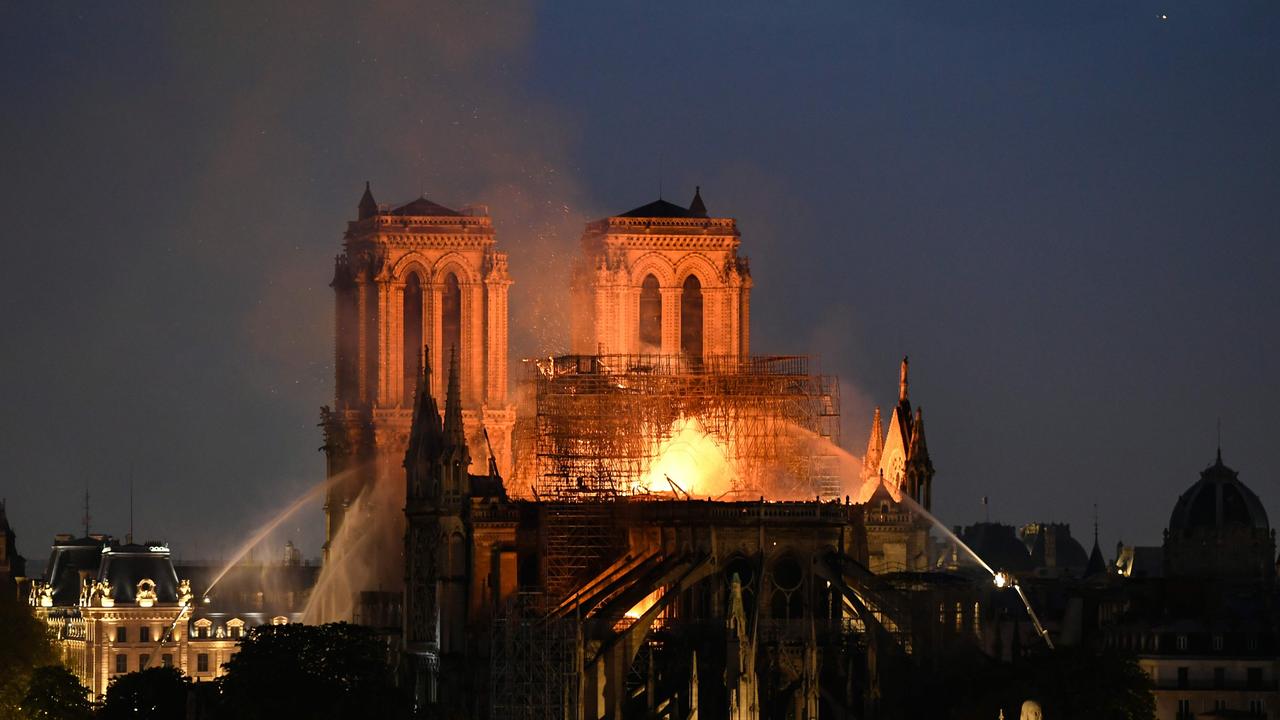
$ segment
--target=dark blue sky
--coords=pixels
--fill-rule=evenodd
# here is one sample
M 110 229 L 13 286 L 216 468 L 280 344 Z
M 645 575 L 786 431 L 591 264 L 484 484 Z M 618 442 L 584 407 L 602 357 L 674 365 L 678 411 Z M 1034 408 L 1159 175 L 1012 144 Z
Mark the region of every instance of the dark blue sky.
M 1093 502 L 1100 506 L 1103 542 L 1157 543 L 1175 499 L 1213 458 L 1216 421 L 1221 417 L 1224 455 L 1280 519 L 1276 445 L 1280 335 L 1280 6 L 1273 2 L 907 2 L 734 3 L 721 10 L 651 2 L 479 8 L 478 4 L 385 4 L 359 12 L 342 3 L 307 3 L 292 11 L 241 4 L 13 4 L 0 7 L 0 208 L 5 219 L 0 431 L 0 486 L 24 554 L 41 561 L 52 533 L 78 527 L 82 490 L 91 488 L 96 528 L 123 535 L 132 467 L 138 535 L 169 539 L 186 557 L 217 555 L 324 474 L 316 410 L 331 397 L 330 266 L 366 178 L 381 201 L 405 201 L 421 191 L 446 204 L 488 203 L 513 262 L 513 351 L 527 355 L 564 346 L 564 274 L 583 221 L 653 200 L 661 171 L 665 197 L 684 202 L 699 183 L 711 212 L 738 217 L 754 274 L 753 351 L 816 353 L 844 385 L 845 445 L 861 453 L 872 405 L 892 403 L 899 357 L 913 357 L 913 399 L 923 407 L 937 475 L 934 510 L 949 524 L 982 519 L 981 496 L 991 496 L 993 520 L 1068 520 L 1087 544 Z M 323 529 L 318 504 L 284 529 L 314 555 Z

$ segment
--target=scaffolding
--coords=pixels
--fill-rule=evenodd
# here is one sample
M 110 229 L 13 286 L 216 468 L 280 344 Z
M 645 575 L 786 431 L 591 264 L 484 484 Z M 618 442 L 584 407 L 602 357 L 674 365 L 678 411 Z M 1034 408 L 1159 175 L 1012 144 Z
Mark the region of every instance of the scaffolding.
M 537 611 L 544 603 L 535 594 L 521 596 L 493 625 L 490 659 L 490 717 L 514 720 L 566 720 L 576 715 L 581 674 L 580 641 L 580 625 L 575 618 L 549 619 L 537 617 Z
M 533 430 L 536 464 L 533 487 L 537 497 L 563 502 L 597 502 L 650 491 L 643 479 L 679 420 L 695 419 L 700 430 L 717 442 L 733 472 L 731 497 L 783 499 L 837 498 L 842 494 L 835 450 L 839 443 L 839 389 L 835 378 L 810 373 L 807 356 L 716 356 L 698 360 L 681 355 L 568 355 L 533 362 L 536 406 Z

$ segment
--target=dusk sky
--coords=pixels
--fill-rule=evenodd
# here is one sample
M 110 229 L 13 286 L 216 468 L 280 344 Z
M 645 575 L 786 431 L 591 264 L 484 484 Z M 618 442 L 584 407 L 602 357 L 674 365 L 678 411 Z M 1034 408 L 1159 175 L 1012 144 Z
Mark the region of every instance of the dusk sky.
M 912 357 L 912 401 L 922 406 L 936 475 L 933 510 L 947 525 L 981 521 L 987 495 L 992 521 L 1067 521 L 1087 548 L 1096 502 L 1107 557 L 1117 543 L 1158 544 L 1176 498 L 1213 459 L 1220 418 L 1223 456 L 1280 522 L 1277 416 L 1280 391 L 1280 3 L 1251 2 L 904 0 L 899 2 L 676 4 L 563 3 L 480 8 L 483 3 L 296 3 L 293 11 L 247 3 L 5 3 L 0 10 L 0 208 L 5 219 L 0 431 L 0 489 L 22 553 L 39 566 L 55 532 L 79 532 L 84 490 L 92 493 L 93 530 L 125 535 L 132 476 L 137 537 L 168 540 L 182 558 L 216 558 L 324 476 L 318 408 L 332 401 L 332 262 L 367 179 L 380 202 L 404 203 L 422 192 L 444 205 L 487 204 L 512 263 L 512 356 L 543 355 L 567 348 L 567 271 L 585 221 L 664 198 L 686 205 L 698 184 L 711 214 L 737 217 L 753 273 L 752 352 L 814 354 L 843 385 L 844 447 L 862 454 L 874 404 L 893 404 L 901 355 Z M 318 502 L 291 519 L 282 533 L 318 556 L 324 518 Z

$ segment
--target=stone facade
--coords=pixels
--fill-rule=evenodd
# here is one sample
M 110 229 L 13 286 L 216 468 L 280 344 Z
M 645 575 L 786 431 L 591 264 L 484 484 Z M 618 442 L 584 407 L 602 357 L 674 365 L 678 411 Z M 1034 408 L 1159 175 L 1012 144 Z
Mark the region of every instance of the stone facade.
M 508 401 L 508 294 L 511 283 L 506 253 L 497 250 L 494 230 L 485 208 L 473 207 L 456 211 L 422 198 L 395 208 L 377 204 L 367 186 L 355 220 L 348 223 L 342 253 L 337 257 L 332 285 L 335 292 L 335 405 L 322 411 L 329 476 L 344 475 L 333 482 L 326 499 L 326 550 L 336 535 L 346 509 L 366 486 L 375 482 L 405 483 L 401 465 L 407 446 L 417 379 L 421 371 L 424 345 L 431 352 L 428 360 L 438 368 L 454 349 L 458 354 L 463 423 L 470 454 L 483 468 L 492 455 L 500 469 L 510 468 L 515 408 Z M 438 395 L 445 389 L 437 383 L 430 391 Z
M 582 238 L 582 254 L 575 269 L 572 290 L 572 347 L 575 354 L 678 354 L 702 359 L 711 356 L 744 356 L 748 354 L 751 277 L 747 258 L 738 255 L 740 236 L 734 218 L 709 217 L 698 192 L 689 209 L 661 200 L 622 214 L 589 223 Z

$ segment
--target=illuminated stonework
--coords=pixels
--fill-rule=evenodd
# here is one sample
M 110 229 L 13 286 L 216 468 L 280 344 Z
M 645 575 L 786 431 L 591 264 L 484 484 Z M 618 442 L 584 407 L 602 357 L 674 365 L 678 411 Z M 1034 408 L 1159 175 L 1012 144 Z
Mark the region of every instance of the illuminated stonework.
M 332 487 L 326 501 L 326 549 L 337 533 L 347 506 L 373 481 L 404 483 L 402 464 L 410 427 L 416 379 L 421 372 L 423 347 L 429 346 L 434 367 L 445 367 L 452 349 L 458 352 L 464 427 L 471 455 L 480 469 L 487 466 L 491 448 L 499 468 L 509 468 L 514 406 L 507 402 L 508 273 L 507 254 L 496 249 L 494 229 L 484 207 L 449 209 L 423 197 L 397 207 L 376 204 L 367 186 L 354 221 L 349 222 L 332 283 L 336 297 L 335 356 L 335 405 L 323 413 L 330 476 L 353 470 L 350 477 Z M 438 378 L 430 390 L 440 395 L 445 391 Z
M 738 256 L 740 237 L 734 218 L 710 217 L 698 191 L 688 209 L 662 200 L 588 224 L 582 239 L 582 255 L 575 270 L 572 291 L 573 351 L 578 354 L 645 354 L 681 355 L 697 359 L 713 356 L 746 356 L 749 348 L 749 299 L 752 283 L 747 258 Z

